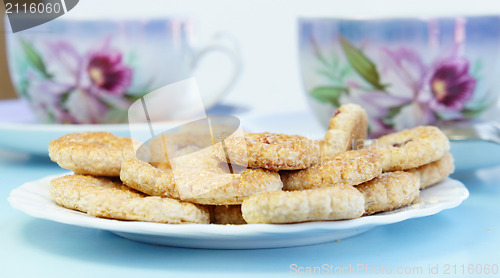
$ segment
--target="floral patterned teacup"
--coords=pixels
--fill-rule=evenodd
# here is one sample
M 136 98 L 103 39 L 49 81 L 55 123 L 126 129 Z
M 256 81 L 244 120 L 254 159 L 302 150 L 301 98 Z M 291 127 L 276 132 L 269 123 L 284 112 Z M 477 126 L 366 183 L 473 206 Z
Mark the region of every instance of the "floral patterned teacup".
M 370 135 L 374 137 L 394 131 L 421 125 L 434 124 L 442 120 L 487 119 L 500 119 L 497 105 L 500 71 L 498 71 L 500 55 L 500 16 L 485 16 L 481 17 L 382 19 L 299 19 L 299 47 L 302 77 L 310 105 L 322 123 L 326 126 L 334 110 L 343 103 L 358 103 L 366 109 L 370 119 Z
M 215 50 L 226 54 L 234 65 L 232 75 L 226 85 L 218 92 L 209 92 L 202 90 L 201 95 L 206 108 L 213 106 L 234 81 L 237 76 L 240 61 L 236 47 L 227 44 L 220 35 L 203 47 L 197 47 L 194 20 L 182 18 L 166 18 L 151 20 L 86 20 L 58 19 L 19 33 L 6 32 L 10 74 L 19 95 L 27 100 L 41 122 L 50 123 L 73 123 L 77 124 L 122 123 L 127 122 L 127 111 L 131 104 L 146 94 L 164 86 L 193 76 L 198 62 L 205 54 Z

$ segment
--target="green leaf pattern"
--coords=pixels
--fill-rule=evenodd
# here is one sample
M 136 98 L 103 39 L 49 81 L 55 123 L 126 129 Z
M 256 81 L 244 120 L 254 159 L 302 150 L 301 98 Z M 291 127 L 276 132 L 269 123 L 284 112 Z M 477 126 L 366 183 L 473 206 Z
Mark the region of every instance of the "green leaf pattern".
M 336 107 L 340 106 L 340 99 L 342 95 L 349 94 L 349 90 L 345 83 L 345 78 L 355 73 L 361 77 L 376 90 L 383 91 L 387 86 L 380 83 L 380 76 L 374 63 L 365 56 L 362 51 L 353 46 L 347 39 L 340 35 L 339 38 L 344 54 L 349 63 L 343 65 L 340 61 L 339 56 L 336 51 L 332 50 L 330 59 L 317 48 L 315 52 L 315 57 L 320 66 L 316 71 L 317 74 L 326 78 L 332 84 L 314 88 L 309 94 L 320 102 L 329 103 Z
M 386 86 L 380 83 L 380 77 L 375 65 L 372 61 L 365 56 L 361 50 L 355 47 L 346 39 L 341 35 L 339 35 L 339 40 L 347 59 L 352 66 L 360 76 L 364 78 L 364 80 L 371 84 L 376 90 L 384 91 Z
M 29 43 L 23 39 L 20 39 L 20 43 L 28 61 L 32 66 L 40 72 L 43 76 L 47 78 L 51 78 L 52 76 L 47 70 L 45 64 L 43 60 L 34 47 Z
M 330 86 L 332 87 L 318 87 L 313 90 L 310 94 L 316 99 L 322 102 L 332 103 L 331 104 L 336 107 L 339 107 L 340 105 L 339 99 L 341 95 L 347 91 L 347 88 L 340 87 L 336 87 Z

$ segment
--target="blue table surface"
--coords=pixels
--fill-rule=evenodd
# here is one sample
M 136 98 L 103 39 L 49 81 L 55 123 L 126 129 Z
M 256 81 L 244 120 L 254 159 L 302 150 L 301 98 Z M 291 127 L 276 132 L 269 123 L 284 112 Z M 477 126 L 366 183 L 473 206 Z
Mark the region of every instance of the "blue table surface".
M 0 242 L 1 277 L 179 277 L 199 276 L 204 277 L 245 276 L 296 276 L 309 269 L 320 268 L 324 274 L 344 273 L 348 276 L 355 274 L 372 277 L 383 276 L 391 270 L 393 276 L 403 277 L 399 272 L 409 272 L 404 277 L 453 277 L 460 276 L 477 277 L 480 270 L 490 272 L 486 277 L 500 276 L 500 176 L 500 168 L 493 168 L 467 173 L 457 173 L 452 176 L 463 182 L 470 191 L 470 196 L 461 206 L 430 216 L 379 227 L 357 236 L 337 242 L 302 247 L 254 250 L 207 250 L 163 247 L 144 244 L 124 239 L 106 231 L 78 227 L 34 218 L 12 208 L 7 201 L 10 191 L 26 182 L 64 171 L 46 158 L 33 157 L 0 149 Z M 496 270 L 497 275 L 490 274 Z

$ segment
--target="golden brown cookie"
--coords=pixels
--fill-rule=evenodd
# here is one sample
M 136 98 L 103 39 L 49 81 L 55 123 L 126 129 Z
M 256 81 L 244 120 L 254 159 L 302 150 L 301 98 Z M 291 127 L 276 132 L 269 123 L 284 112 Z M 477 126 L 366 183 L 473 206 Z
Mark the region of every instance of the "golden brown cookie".
M 378 212 L 393 210 L 411 204 L 418 198 L 419 194 L 420 182 L 418 176 L 402 171 L 384 173 L 379 177 L 372 180 L 356 186 L 356 188 L 365 196 L 365 214 L 372 214 Z
M 172 169 L 159 169 L 145 162 L 134 160 L 125 161 L 122 167 L 121 179 L 127 185 L 137 190 L 150 195 L 175 198 L 200 204 L 215 205 L 230 205 L 239 204 L 251 195 L 263 192 L 281 190 L 283 185 L 278 172 L 262 169 L 247 169 L 238 174 L 229 172 L 228 165 L 221 162 L 213 156 L 209 147 L 198 151 L 191 150 L 185 151 L 185 155 L 181 155 L 171 161 L 173 165 Z M 182 148 L 179 152 L 186 150 Z
M 382 157 L 383 172 L 391 171 L 404 170 L 418 167 L 430 163 L 439 159 L 450 149 L 449 141 L 445 134 L 438 128 L 433 126 L 420 126 L 418 127 L 383 136 L 377 139 L 369 148 L 374 150 Z
M 49 147 L 49 155 L 52 160 L 57 163 L 63 168 L 68 169 L 80 174 L 86 174 L 100 176 L 119 176 L 122 160 L 131 159 L 136 157 L 133 146 L 133 141 L 129 138 L 118 137 L 108 132 L 84 132 L 82 133 L 73 133 L 65 135 L 58 139 L 51 141 Z M 143 158 L 149 158 L 149 151 L 144 151 L 138 155 Z
M 143 161 L 135 159 L 123 161 L 120 177 L 124 184 L 139 191 L 152 196 L 157 196 L 173 198 L 179 198 L 174 179 L 170 169 L 161 167 L 157 168 Z
M 354 150 L 337 154 L 327 161 L 322 164 L 318 164 L 304 170 L 294 171 L 284 171 L 280 172 L 284 185 L 283 189 L 288 191 L 310 189 L 315 188 L 344 185 L 356 185 L 372 179 L 380 175 L 382 170 L 382 162 L 380 156 L 376 153 L 370 150 Z
M 58 204 L 64 207 L 81 211 L 94 216 L 125 220 L 129 220 L 153 222 L 177 224 L 178 223 L 209 223 L 209 214 L 206 208 L 189 203 L 183 202 L 168 198 L 150 197 L 136 191 L 125 186 L 119 181 L 106 178 L 81 175 L 70 175 L 52 180 L 49 193 L 52 199 Z
M 243 218 L 240 205 L 223 205 L 219 206 L 209 206 L 210 213 L 211 217 L 211 224 L 246 224 L 246 222 Z
M 114 196 L 126 198 L 144 197 L 145 195 L 123 185 L 120 181 L 102 177 L 96 177 L 76 174 L 74 175 L 69 175 L 54 179 L 50 183 L 49 195 L 57 204 L 63 207 L 84 212 L 87 212 L 92 199 L 93 199 L 98 195 L 102 195 L 110 197 Z
M 360 217 L 364 212 L 364 198 L 362 194 L 352 186 L 337 186 L 298 191 L 283 191 L 262 193 L 253 196 L 244 201 L 241 208 L 243 217 L 248 224 L 260 223 L 290 223 L 310 221 L 350 219 Z
M 155 197 L 151 196 L 139 198 L 125 198 L 113 196 L 112 198 L 105 196 L 99 196 L 91 201 L 88 214 L 99 217 L 125 220 L 177 224 L 195 223 L 202 224 L 208 224 L 210 220 L 210 215 L 208 209 L 202 206 L 169 198 Z
M 367 112 L 361 106 L 354 104 L 346 104 L 339 107 L 337 111 L 330 120 L 328 130 L 323 140 L 320 141 L 321 155 L 321 160 L 328 160 L 337 154 L 351 149 L 351 146 L 359 140 L 363 140 L 367 138 L 368 122 Z
M 291 135 L 279 134 L 264 132 L 266 133 L 247 133 L 244 138 L 230 136 L 224 140 L 226 151 L 219 142 L 214 149 L 214 154 L 221 160 L 226 161 L 230 157 L 230 163 L 257 168 L 263 168 L 273 170 L 289 170 L 304 169 L 317 163 L 319 159 L 319 145 L 317 141 L 311 140 L 299 135 Z
M 454 172 L 454 161 L 451 153 L 447 152 L 442 158 L 436 161 L 424 165 L 417 168 L 406 170 L 408 172 L 417 175 L 420 179 L 420 189 L 423 189 L 429 186 L 436 184 L 445 179 Z

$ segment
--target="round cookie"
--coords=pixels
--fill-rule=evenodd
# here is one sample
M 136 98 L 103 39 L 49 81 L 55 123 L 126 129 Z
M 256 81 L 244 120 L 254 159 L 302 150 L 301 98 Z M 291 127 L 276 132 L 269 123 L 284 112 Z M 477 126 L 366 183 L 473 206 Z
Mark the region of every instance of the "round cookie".
M 63 207 L 83 212 L 87 212 L 89 208 L 91 200 L 97 195 L 115 196 L 127 198 L 144 197 L 145 195 L 130 188 L 123 185 L 120 181 L 102 177 L 96 177 L 85 175 L 76 175 L 68 175 L 51 180 L 49 191 L 49 196 L 59 205 Z
M 56 162 L 60 167 L 71 170 L 79 174 L 84 174 L 100 176 L 119 176 L 122 161 L 128 159 L 135 158 L 136 154 L 134 151 L 132 139 L 114 136 L 113 134 L 106 132 L 85 132 L 81 133 L 73 133 L 65 135 L 56 140 L 52 140 L 49 145 L 49 155 L 52 161 Z M 147 150 L 137 154 L 142 158 L 148 158 L 150 154 Z
M 414 128 L 383 136 L 377 139 L 369 148 L 378 153 L 382 157 L 383 172 L 411 169 L 430 163 L 439 159 L 450 149 L 449 141 L 445 134 L 438 128 L 433 126 L 420 126 Z
M 436 161 L 424 165 L 417 168 L 406 170 L 408 172 L 417 175 L 420 179 L 420 189 L 423 189 L 432 185 L 436 184 L 445 179 L 455 171 L 453 156 L 448 151 L 442 158 Z
M 150 196 L 141 198 L 129 198 L 115 197 L 111 198 L 103 196 L 99 196 L 90 203 L 88 214 L 99 217 L 135 221 L 141 221 L 162 223 L 175 224 L 184 224 L 189 223 L 208 224 L 210 220 L 210 215 L 207 208 L 190 203 L 180 201 L 173 199 Z
M 246 222 L 243 218 L 240 205 L 222 205 L 218 206 L 209 206 L 210 213 L 211 217 L 211 224 L 246 224 Z
M 320 141 L 321 157 L 322 160 L 328 160 L 338 153 L 350 150 L 352 145 L 358 140 L 363 140 L 367 138 L 368 124 L 368 119 L 366 111 L 361 106 L 354 104 L 346 104 L 339 107 L 337 111 L 330 120 L 328 130 L 323 140 Z
M 136 159 L 123 161 L 120 177 L 125 184 L 139 191 L 149 195 L 174 198 L 180 199 L 182 188 L 178 187 L 175 181 L 175 175 L 172 170 L 172 166 L 170 162 L 161 162 L 149 163 Z M 173 165 L 178 169 L 185 167 L 189 170 L 192 170 L 194 175 L 199 176 L 199 170 L 211 171 L 212 173 L 223 173 L 223 169 L 218 167 L 219 161 L 212 156 L 210 151 L 206 150 L 201 151 L 198 147 L 190 145 L 190 146 L 174 151 L 172 155 L 181 157 L 181 159 L 172 159 L 172 162 L 177 162 Z M 195 158 L 188 156 L 191 153 L 197 153 Z M 178 171 L 186 172 L 181 170 Z
M 372 180 L 356 186 L 356 188 L 365 196 L 365 214 L 372 214 L 377 212 L 390 211 L 413 203 L 419 196 L 420 181 L 418 176 L 402 171 L 383 173 L 381 176 Z
M 253 196 L 244 201 L 241 208 L 243 217 L 248 224 L 262 223 L 292 223 L 309 221 L 332 220 L 350 219 L 360 217 L 364 212 L 364 198 L 362 194 L 352 186 L 338 186 L 298 191 L 283 191 L 262 193 Z
M 49 193 L 52 199 L 58 204 L 64 207 L 81 211 L 93 216 L 117 219 L 165 223 L 175 224 L 182 223 L 209 223 L 209 214 L 206 208 L 189 203 L 177 201 L 173 199 L 156 197 L 150 197 L 124 186 L 121 182 L 111 180 L 106 178 L 80 175 L 79 174 L 66 176 L 52 180 Z
M 283 189 L 288 191 L 310 189 L 315 188 L 344 185 L 356 185 L 372 179 L 380 175 L 382 171 L 382 162 L 380 156 L 371 150 L 366 149 L 364 150 L 356 150 L 340 153 L 334 156 L 330 160 L 322 162 L 324 164 L 318 164 L 304 170 L 294 171 L 284 171 L 280 172 L 284 186 Z
M 229 163 L 257 168 L 262 168 L 272 170 L 291 170 L 304 169 L 317 163 L 320 155 L 318 142 L 299 135 L 291 135 L 279 134 L 264 132 L 266 133 L 249 133 L 245 134 L 244 141 L 242 138 L 233 136 L 228 137 L 224 140 L 225 146 L 225 151 L 219 143 L 214 150 L 214 154 L 221 160 L 225 161 L 229 158 Z
M 164 168 L 158 165 L 158 168 L 141 160 L 131 159 L 123 162 L 121 169 L 120 178 L 124 184 L 136 190 L 152 196 L 157 196 L 173 198 L 179 198 L 174 179 L 170 168 Z
M 137 160 L 129 160 L 124 162 L 122 166 L 121 179 L 126 185 L 149 195 L 170 197 L 199 204 L 214 205 L 231 205 L 240 204 L 245 199 L 252 195 L 263 192 L 281 190 L 283 185 L 278 172 L 262 169 L 247 169 L 238 174 L 231 174 L 219 160 L 211 155 L 211 150 L 207 148 L 196 152 L 186 151 L 187 154 L 172 160 L 173 169 L 159 169 L 147 163 Z

